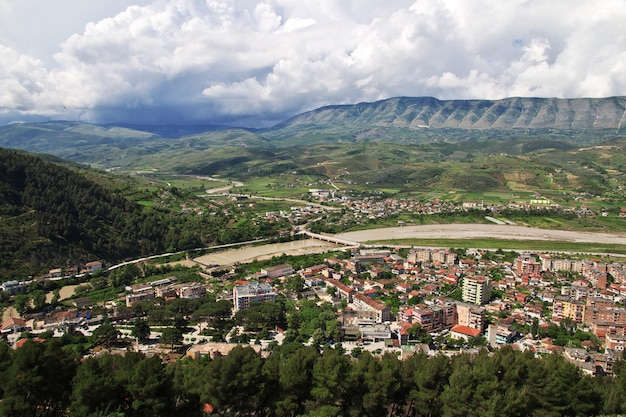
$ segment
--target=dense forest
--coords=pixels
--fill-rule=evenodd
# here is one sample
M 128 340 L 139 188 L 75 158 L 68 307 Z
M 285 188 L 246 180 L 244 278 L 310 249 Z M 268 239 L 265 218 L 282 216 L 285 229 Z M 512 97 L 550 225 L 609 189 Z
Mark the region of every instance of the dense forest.
M 322 351 L 293 342 L 278 346 L 265 358 L 249 347 L 236 347 L 229 355 L 215 358 L 188 359 L 168 364 L 158 357 L 147 357 L 140 353 L 128 352 L 124 355 L 104 354 L 82 360 L 70 350 L 64 349 L 62 339 L 28 341 L 15 351 L 0 343 L 0 413 L 7 416 L 172 416 L 200 416 L 208 410 L 219 416 L 569 416 L 614 415 L 626 412 L 626 368 L 621 360 L 615 365 L 616 377 L 588 377 L 558 354 L 537 359 L 531 352 L 522 353 L 505 347 L 491 354 L 484 350 L 477 355 L 463 354 L 452 357 L 418 354 L 402 361 L 390 353 L 377 358 L 366 352 L 354 359 L 342 353 L 342 346 L 326 347 Z
M 233 217 L 220 212 L 212 216 L 184 216 L 177 212 L 143 206 L 59 163 L 50 162 L 36 156 L 0 148 L 0 236 L 0 273 L 5 278 L 22 278 L 36 271 L 48 272 L 46 268 L 71 266 L 96 259 L 110 262 L 171 251 L 190 249 L 212 244 L 244 241 L 261 236 L 276 236 L 277 230 L 240 221 L 233 227 L 227 226 Z

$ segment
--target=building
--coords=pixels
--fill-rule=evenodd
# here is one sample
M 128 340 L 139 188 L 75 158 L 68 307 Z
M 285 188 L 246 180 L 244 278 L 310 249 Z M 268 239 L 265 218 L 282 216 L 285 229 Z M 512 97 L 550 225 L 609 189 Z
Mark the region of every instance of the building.
M 607 334 L 605 337 L 606 348 L 615 350 L 621 352 L 623 352 L 626 345 L 626 336 L 621 335 L 617 335 Z
M 9 281 L 2 283 L 0 287 L 2 290 L 10 295 L 20 294 L 21 293 L 25 293 L 26 291 L 26 287 L 24 284 L 17 281 Z
M 268 278 L 272 279 L 293 274 L 294 272 L 292 265 L 286 264 L 277 265 L 272 267 L 266 268 L 260 271 L 265 274 Z
M 459 325 L 477 329 L 482 331 L 484 327 L 485 315 L 485 308 L 478 306 L 460 302 L 456 302 L 457 322 Z
M 1 324 L 0 329 L 0 333 L 17 333 L 23 331 L 27 328 L 25 320 L 18 318 L 10 318 Z
M 237 285 L 233 288 L 233 297 L 234 311 L 244 310 L 249 308 L 251 303 L 255 303 L 274 302 L 276 298 L 276 293 L 270 284 L 263 282 L 250 282 L 249 284 Z
M 412 249 L 407 256 L 407 261 L 412 264 L 419 263 L 426 263 L 435 262 L 440 263 L 446 265 L 453 265 L 456 260 L 456 254 L 452 253 L 448 250 L 430 249 Z
M 456 325 L 452 327 L 450 333 L 450 337 L 457 339 L 463 339 L 468 341 L 473 338 L 480 336 L 481 330 L 476 329 L 461 325 Z
M 324 280 L 328 288 L 333 287 L 337 288 L 337 295 L 338 297 L 345 300 L 349 303 L 353 303 L 353 295 L 356 291 L 352 288 L 344 284 L 337 280 L 332 278 L 329 278 Z
M 176 284 L 174 287 L 177 298 L 194 299 L 202 297 L 206 295 L 206 287 L 201 284 L 193 282 L 193 283 Z
M 103 269 L 103 265 L 101 261 L 93 261 L 86 264 L 86 271 L 89 273 L 95 272 Z
M 362 294 L 358 293 L 353 296 L 353 304 L 357 312 L 358 318 L 379 323 L 391 320 L 391 313 L 389 307 L 382 303 L 374 300 Z
M 132 307 L 134 304 L 139 303 L 146 301 L 150 301 L 154 300 L 155 296 L 154 290 L 150 289 L 150 290 L 129 294 L 126 295 L 125 300 L 127 307 Z
M 486 277 L 465 277 L 463 281 L 463 290 L 462 297 L 464 302 L 479 305 L 487 303 L 491 296 L 491 281 Z
M 371 324 L 367 325 L 360 325 L 358 330 L 363 340 L 373 342 L 377 342 L 389 340 L 392 338 L 392 334 L 391 330 L 389 326 L 385 324 L 376 324 L 372 325 Z
M 514 339 L 518 336 L 518 332 L 509 326 L 500 324 L 496 325 L 489 325 L 487 332 L 487 337 L 489 344 L 496 349 L 499 345 L 512 343 Z
M 186 351 L 186 356 L 193 359 L 199 359 L 207 356 L 214 358 L 228 355 L 234 348 L 242 346 L 240 344 L 230 343 L 205 343 L 203 344 L 194 344 Z M 261 353 L 261 346 L 259 345 L 250 344 L 245 346 L 254 349 L 257 353 Z
M 598 322 L 618 324 L 626 325 L 626 308 L 608 305 L 600 305 L 591 307 L 587 306 L 584 310 L 584 322 L 587 324 L 592 324 Z
M 563 295 L 557 295 L 554 300 L 553 307 L 553 319 L 557 321 L 567 318 L 571 319 L 574 323 L 581 323 L 584 321 L 586 306 L 585 302 L 580 300 Z
M 515 271 L 519 274 L 525 274 L 540 273 L 542 270 L 542 263 L 535 260 L 535 258 L 530 255 L 525 255 L 518 257 L 515 261 L 514 265 Z M 544 264 L 545 263 L 550 261 L 544 260 Z
M 427 332 L 436 332 L 444 329 L 448 329 L 457 323 L 457 311 L 455 303 L 450 301 L 446 301 L 428 306 L 424 305 L 420 305 L 401 311 L 399 319 L 401 321 L 413 324 L 418 324 Z
M 49 270 L 48 275 L 49 278 L 58 278 L 62 276 L 62 269 L 60 268 L 57 268 Z

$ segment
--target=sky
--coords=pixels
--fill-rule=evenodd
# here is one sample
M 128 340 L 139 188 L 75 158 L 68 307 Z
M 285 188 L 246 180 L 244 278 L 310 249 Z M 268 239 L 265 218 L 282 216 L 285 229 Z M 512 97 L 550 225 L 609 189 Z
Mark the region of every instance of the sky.
M 626 0 L 171 0 L 0 0 L 0 124 L 24 121 L 71 120 L 98 123 L 164 124 L 213 124 L 266 127 L 300 113 L 326 105 L 368 102 L 399 96 L 430 96 L 442 99 L 500 99 L 508 97 L 605 97 L 626 95 Z

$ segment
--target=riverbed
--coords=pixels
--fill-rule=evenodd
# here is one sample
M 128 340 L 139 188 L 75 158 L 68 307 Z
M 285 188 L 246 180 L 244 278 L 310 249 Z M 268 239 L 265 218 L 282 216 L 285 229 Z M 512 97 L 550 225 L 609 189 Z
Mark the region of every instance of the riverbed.
M 483 224 L 439 224 L 435 225 L 406 226 L 375 229 L 341 233 L 334 236 L 338 238 L 359 243 L 397 239 L 409 239 L 413 238 L 434 239 L 440 238 L 447 239 L 467 239 L 490 238 L 510 240 L 539 240 L 573 242 L 587 242 L 609 244 L 626 245 L 626 234 L 614 234 L 542 229 L 511 225 Z
M 321 253 L 336 250 L 344 247 L 313 239 L 308 239 L 283 243 L 271 244 L 256 246 L 249 246 L 241 248 L 212 253 L 193 259 L 195 261 L 204 265 L 217 265 L 221 266 L 230 265 L 237 263 L 244 263 L 251 262 L 255 260 L 262 260 L 269 259 L 273 256 L 279 256 L 284 253 L 288 255 L 302 255 L 310 253 Z

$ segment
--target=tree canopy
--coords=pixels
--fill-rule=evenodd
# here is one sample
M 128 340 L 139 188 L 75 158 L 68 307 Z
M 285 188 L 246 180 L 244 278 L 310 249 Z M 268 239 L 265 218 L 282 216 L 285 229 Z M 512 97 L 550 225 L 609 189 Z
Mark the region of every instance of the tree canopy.
M 262 356 L 250 347 L 236 347 L 227 356 L 184 360 L 168 365 L 159 356 L 147 357 L 140 353 L 126 352 L 124 356 L 107 354 L 81 360 L 70 351 L 65 350 L 60 339 L 52 339 L 42 342 L 29 341 L 15 351 L 0 345 L 0 414 L 9 416 L 38 415 L 60 416 L 68 414 L 83 416 L 166 416 L 170 415 L 201 416 L 204 404 L 210 404 L 216 415 L 227 416 L 406 416 L 482 416 L 491 415 L 524 416 L 532 415 L 567 416 L 617 415 L 626 412 L 626 368 L 621 360 L 615 364 L 615 377 L 589 377 L 558 354 L 536 359 L 533 354 L 505 348 L 491 354 L 484 350 L 477 355 L 461 354 L 450 358 L 442 355 L 431 358 L 424 354 L 416 354 L 403 361 L 391 354 L 375 356 L 365 351 L 354 360 L 329 346 L 323 349 L 291 343 L 276 347 L 268 356 Z

